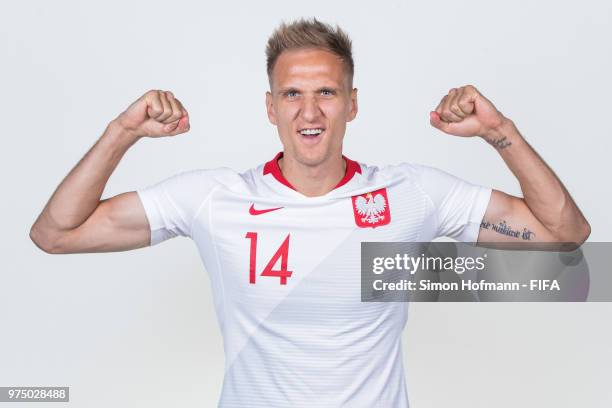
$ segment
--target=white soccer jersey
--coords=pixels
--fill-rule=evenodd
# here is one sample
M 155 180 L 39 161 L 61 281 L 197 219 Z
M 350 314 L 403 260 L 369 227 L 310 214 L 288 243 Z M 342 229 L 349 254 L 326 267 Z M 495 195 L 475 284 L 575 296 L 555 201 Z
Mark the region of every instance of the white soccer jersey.
M 190 237 L 196 244 L 211 281 L 216 311 L 223 337 L 226 357 L 224 382 L 219 407 L 358 407 L 409 407 L 402 360 L 401 336 L 407 317 L 407 302 L 361 302 L 361 241 L 399 241 L 428 242 L 439 236 L 448 236 L 464 242 L 475 242 L 492 189 L 472 184 L 432 167 L 406 163 L 378 168 L 346 159 L 346 174 L 336 188 L 323 196 L 308 197 L 296 191 L 283 176 L 278 165 L 279 153 L 273 160 L 240 174 L 228 168 L 187 171 L 138 191 L 151 227 L 151 246 L 177 235 Z

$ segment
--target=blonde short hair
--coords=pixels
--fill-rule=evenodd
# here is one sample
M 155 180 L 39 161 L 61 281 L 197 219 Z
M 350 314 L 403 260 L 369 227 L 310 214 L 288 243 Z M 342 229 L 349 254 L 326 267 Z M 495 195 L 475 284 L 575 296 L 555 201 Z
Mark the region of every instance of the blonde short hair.
M 338 56 L 344 63 L 346 74 L 348 75 L 350 87 L 352 88 L 354 69 L 354 64 L 352 56 L 352 44 L 348 35 L 339 26 L 333 27 L 326 23 L 319 21 L 316 18 L 308 19 L 301 18 L 288 24 L 284 22 L 275 30 L 268 40 L 266 48 L 267 66 L 267 71 L 270 87 L 272 83 L 272 74 L 276 61 L 283 51 L 304 48 L 317 48 L 326 50 Z

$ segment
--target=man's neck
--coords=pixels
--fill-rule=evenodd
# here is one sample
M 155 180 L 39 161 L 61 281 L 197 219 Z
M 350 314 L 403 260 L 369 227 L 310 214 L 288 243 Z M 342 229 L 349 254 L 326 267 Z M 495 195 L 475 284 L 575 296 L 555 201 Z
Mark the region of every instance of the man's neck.
M 346 163 L 342 156 L 329 160 L 316 166 L 309 166 L 305 165 L 284 156 L 278 160 L 279 167 L 285 179 L 299 192 L 309 197 L 321 196 L 333 190 L 343 178 L 346 172 Z

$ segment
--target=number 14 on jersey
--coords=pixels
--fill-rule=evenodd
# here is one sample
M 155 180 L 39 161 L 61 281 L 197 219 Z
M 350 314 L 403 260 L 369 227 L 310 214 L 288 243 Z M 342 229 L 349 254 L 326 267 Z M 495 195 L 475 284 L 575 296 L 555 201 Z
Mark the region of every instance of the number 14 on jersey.
M 288 271 L 288 256 L 290 235 L 289 233 L 265 267 L 260 276 L 280 277 L 280 285 L 287 285 L 287 278 L 292 276 L 292 271 Z M 256 268 L 257 246 L 258 234 L 255 232 L 247 232 L 245 238 L 250 240 L 249 278 L 249 284 L 256 284 Z M 281 269 L 273 269 L 280 257 L 281 263 Z

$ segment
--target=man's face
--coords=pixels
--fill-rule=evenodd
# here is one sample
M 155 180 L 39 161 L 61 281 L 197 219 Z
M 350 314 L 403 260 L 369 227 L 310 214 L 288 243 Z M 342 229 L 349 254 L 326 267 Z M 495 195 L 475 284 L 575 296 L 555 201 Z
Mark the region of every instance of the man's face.
M 328 51 L 317 49 L 286 50 L 278 57 L 272 73 L 271 84 L 271 92 L 266 93 L 267 112 L 270 122 L 277 126 L 285 154 L 302 164 L 312 166 L 318 165 L 333 157 L 341 157 L 342 143 L 346 128 L 346 123 L 354 119 L 357 112 L 357 89 L 350 89 L 349 79 L 344 69 L 344 65 L 340 58 Z

